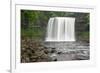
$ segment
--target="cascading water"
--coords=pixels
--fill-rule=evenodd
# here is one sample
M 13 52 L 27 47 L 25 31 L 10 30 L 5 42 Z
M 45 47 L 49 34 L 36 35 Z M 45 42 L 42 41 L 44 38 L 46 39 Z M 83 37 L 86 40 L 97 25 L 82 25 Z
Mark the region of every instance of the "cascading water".
M 50 57 L 55 61 L 55 60 L 59 61 L 72 60 L 82 59 L 85 60 L 89 59 L 89 46 L 84 46 L 83 42 L 82 44 L 81 44 L 75 41 L 75 18 L 71 17 L 52 17 L 54 18 L 50 18 L 48 24 L 47 29 L 47 33 L 44 44 L 46 46 L 44 47 L 50 48 L 47 50 L 51 51 L 49 54 Z
M 44 41 L 48 41 L 51 42 L 49 41 L 54 42 L 67 41 L 75 41 L 75 33 L 74 29 L 75 25 L 74 27 L 75 23 L 75 18 L 69 17 L 52 17 L 54 18 L 50 18 L 48 23 L 47 32 L 46 40 Z

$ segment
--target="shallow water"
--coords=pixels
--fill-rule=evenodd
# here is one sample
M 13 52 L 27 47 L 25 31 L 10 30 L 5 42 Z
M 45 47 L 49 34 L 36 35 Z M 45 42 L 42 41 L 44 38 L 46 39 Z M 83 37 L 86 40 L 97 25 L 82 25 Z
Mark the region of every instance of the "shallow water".
M 62 61 L 75 60 L 88 60 L 90 55 L 89 52 L 89 44 L 83 43 L 76 42 L 78 43 L 74 42 L 69 42 L 71 43 L 67 42 L 58 42 L 60 43 L 56 42 L 49 42 L 44 45 L 49 48 L 47 49 L 53 51 L 51 50 L 55 50 L 55 52 L 49 54 L 49 55 L 53 60 L 57 59 L 57 61 Z

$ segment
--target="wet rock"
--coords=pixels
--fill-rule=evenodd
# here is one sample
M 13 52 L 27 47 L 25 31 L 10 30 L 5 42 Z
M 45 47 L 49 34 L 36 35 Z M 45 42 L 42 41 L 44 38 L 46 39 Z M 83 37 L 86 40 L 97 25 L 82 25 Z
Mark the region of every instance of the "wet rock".
M 37 57 L 35 58 L 31 57 L 30 60 L 30 62 L 36 62 L 37 61 Z
M 32 54 L 36 53 L 34 52 L 36 51 L 32 50 Z
M 29 60 L 30 62 L 29 57 L 24 58 L 26 59 L 26 62 L 29 62 Z
M 35 55 L 40 56 L 45 52 L 43 51 L 35 51 Z
M 77 55 L 76 59 L 79 60 L 88 60 L 89 58 L 89 56 L 79 55 Z
M 27 61 L 25 59 L 21 59 L 21 62 L 24 63 Z
M 23 48 L 20 50 L 24 51 L 27 49 Z
M 47 49 L 47 47 L 46 47 L 43 45 L 42 44 L 43 49 Z
M 57 54 L 62 54 L 62 52 L 58 52 Z
M 88 60 L 89 58 L 89 50 L 83 50 L 79 51 L 76 55 L 76 59 L 81 60 Z
M 50 52 L 48 50 L 44 50 L 44 53 L 47 54 Z
M 51 53 L 55 53 L 56 52 L 55 48 L 54 50 L 51 50 Z
M 38 56 L 34 55 L 32 55 L 31 58 L 34 59 L 38 58 Z
M 57 59 L 54 59 L 54 61 L 57 61 Z
M 53 50 L 57 48 L 52 48 Z

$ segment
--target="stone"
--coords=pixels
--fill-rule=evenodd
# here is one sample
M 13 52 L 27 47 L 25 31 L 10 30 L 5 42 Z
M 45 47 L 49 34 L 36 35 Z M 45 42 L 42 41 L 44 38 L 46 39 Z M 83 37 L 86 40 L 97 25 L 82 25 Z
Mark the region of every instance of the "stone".
M 26 62 L 29 62 L 29 60 L 30 62 L 29 57 L 27 57 L 25 58 Z
M 23 47 L 23 48 L 20 49 L 23 51 L 27 50 Z
M 59 52 L 56 54 L 61 54 L 63 52 Z
M 49 57 L 48 55 L 44 53 L 41 57 L 45 59 Z
M 57 59 L 54 59 L 54 61 L 57 61 Z
M 43 51 L 37 51 L 36 50 L 35 55 L 40 56 L 45 52 Z
M 50 52 L 48 50 L 44 50 L 44 53 L 47 54 Z
M 55 49 L 57 48 L 53 48 L 51 49 Z
M 32 55 L 31 58 L 38 58 L 38 56 L 34 55 Z
M 55 50 L 51 50 L 51 53 L 55 53 L 57 51 Z

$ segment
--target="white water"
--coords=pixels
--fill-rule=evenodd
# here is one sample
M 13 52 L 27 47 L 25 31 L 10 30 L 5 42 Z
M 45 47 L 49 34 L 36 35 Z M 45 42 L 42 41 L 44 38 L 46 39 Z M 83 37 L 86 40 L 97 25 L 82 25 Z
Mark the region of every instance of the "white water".
M 44 41 L 49 41 L 56 42 L 59 41 L 57 42 L 62 41 L 75 41 L 75 25 L 74 27 L 75 23 L 75 18 L 69 17 L 52 17 L 54 18 L 50 18 L 48 23 L 47 32 L 46 40 Z

